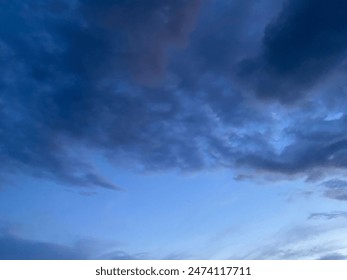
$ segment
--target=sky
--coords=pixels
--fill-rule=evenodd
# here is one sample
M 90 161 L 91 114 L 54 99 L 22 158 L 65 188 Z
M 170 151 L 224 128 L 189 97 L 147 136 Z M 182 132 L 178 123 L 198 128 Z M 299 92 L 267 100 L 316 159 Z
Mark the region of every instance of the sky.
M 347 83 L 345 78 L 347 73 L 347 2 L 343 0 L 37 0 L 0 0 L 0 259 L 275 259 L 347 259 Z

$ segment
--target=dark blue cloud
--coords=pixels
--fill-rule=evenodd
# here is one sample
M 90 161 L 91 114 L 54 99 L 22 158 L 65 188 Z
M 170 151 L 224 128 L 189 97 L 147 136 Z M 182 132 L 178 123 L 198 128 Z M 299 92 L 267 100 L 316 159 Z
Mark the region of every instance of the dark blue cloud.
M 246 60 L 242 63 L 240 74 L 246 81 L 254 81 L 254 86 L 258 94 L 263 97 L 276 99 L 289 102 L 299 98 L 305 94 L 305 89 L 315 86 L 328 77 L 345 61 L 347 48 L 347 37 L 346 33 L 347 21 L 343 11 L 347 8 L 346 2 L 342 0 L 324 0 L 320 1 L 306 0 L 292 0 L 286 2 L 282 10 L 275 20 L 267 26 L 263 40 L 263 46 L 259 56 L 255 59 Z
M 27 4 L 15 1 L 9 6 L 0 2 L 8 28 L 1 30 L 1 46 L 5 54 L 1 61 L 1 67 L 4 71 L 1 80 L 0 136 L 1 140 L 0 158 L 3 163 L 2 172 L 12 173 L 17 171 L 28 172 L 36 176 L 46 177 L 64 182 L 70 185 L 99 186 L 114 189 L 119 188 L 93 172 L 92 167 L 76 157 L 69 155 L 69 144 L 88 145 L 112 150 L 109 156 L 116 158 L 120 150 L 130 150 L 137 154 L 144 150 L 148 150 L 148 156 L 144 155 L 146 162 L 165 166 L 165 161 L 176 160 L 181 162 L 190 161 L 199 161 L 196 155 L 185 153 L 186 146 L 180 146 L 181 136 L 176 137 L 170 128 L 169 121 L 174 123 L 180 103 L 175 95 L 156 90 L 147 90 L 138 86 L 128 87 L 133 79 L 142 83 L 152 83 L 151 78 L 157 79 L 164 70 L 167 50 L 170 46 L 185 44 L 189 33 L 193 27 L 200 1 L 146 1 L 146 6 L 142 0 L 135 5 L 122 1 L 80 1 L 74 4 L 58 1 L 49 2 L 39 1 L 34 4 Z M 178 155 L 172 154 L 175 148 Z
M 105 151 L 108 158 L 119 162 L 122 154 L 141 165 L 146 169 L 162 169 L 171 168 L 185 170 L 200 169 L 219 159 L 224 151 L 219 148 L 224 146 L 218 135 L 214 135 L 216 116 L 226 122 L 239 126 L 248 122 L 241 107 L 248 101 L 238 93 L 228 90 L 224 93 L 223 85 L 208 85 L 208 92 L 187 92 L 170 80 L 167 85 L 154 88 L 139 86 L 137 78 L 132 75 L 129 66 L 140 68 L 140 60 L 130 58 L 124 51 L 132 53 L 132 47 L 121 45 L 133 37 L 140 56 L 148 55 L 141 45 L 148 43 L 151 50 L 164 61 L 165 54 L 156 48 L 164 50 L 180 41 L 186 41 L 187 32 L 191 30 L 194 20 L 188 18 L 189 11 L 196 11 L 199 2 L 174 1 L 154 1 L 142 15 L 142 6 L 134 6 L 115 1 L 102 3 L 94 10 L 94 1 L 82 1 L 75 7 L 65 8 L 62 18 L 51 12 L 44 5 L 39 7 L 39 13 L 29 9 L 30 22 L 34 23 L 31 32 L 20 37 L 21 44 L 4 39 L 4 43 L 12 54 L 4 62 L 9 76 L 13 75 L 13 79 L 3 81 L 6 85 L 3 94 L 3 117 L 1 122 L 3 145 L 1 156 L 9 173 L 19 170 L 43 177 L 48 177 L 72 185 L 91 186 L 95 185 L 113 189 L 119 188 L 95 174 L 90 166 L 81 160 L 69 154 L 69 144 L 74 143 Z M 105 18 L 120 10 L 134 15 L 134 19 L 126 17 L 122 23 L 104 23 Z M 155 24 L 158 19 L 169 25 L 155 33 Z M 38 34 L 41 40 L 31 40 L 32 34 Z M 13 74 L 17 65 L 21 71 L 17 77 Z M 259 110 L 254 110 L 253 120 L 260 116 Z M 18 3 L 16 16 L 24 7 Z M 153 43 L 148 32 L 154 33 Z M 163 20 L 161 13 L 168 13 Z M 148 74 L 151 70 L 140 70 Z
M 160 1 L 155 0 L 147 1 L 105 1 L 83 0 L 80 3 L 79 8 L 88 27 L 97 28 L 109 33 L 109 38 L 116 39 L 116 49 L 118 53 L 118 58 L 124 62 L 123 67 L 132 72 L 140 83 L 148 85 L 159 83 L 163 77 L 167 63 L 168 47 L 185 47 L 188 43 L 188 35 L 194 28 L 200 6 L 202 1 L 198 0 L 189 1 L 183 0 L 174 1 L 170 0 Z
M 329 173 L 332 174 L 347 167 L 346 156 L 347 142 L 345 138 L 344 133 L 346 126 L 346 118 L 344 114 L 337 119 L 330 120 L 326 118 L 325 113 L 329 111 L 324 104 L 321 109 L 320 115 L 315 117 L 317 113 L 316 109 L 311 109 L 312 116 L 308 117 L 302 112 L 297 110 L 298 116 L 291 115 L 290 125 L 285 127 L 280 135 L 285 139 L 290 139 L 289 143 L 279 150 L 276 149 L 275 145 L 270 145 L 262 144 L 259 140 L 258 143 L 261 148 L 255 150 L 251 153 L 247 151 L 239 154 L 239 164 L 246 166 L 250 166 L 258 170 L 266 171 L 290 176 L 297 174 L 305 175 L 313 179 L 318 173 L 323 177 Z
M 299 99 L 300 92 L 329 76 L 345 55 L 345 19 L 340 12 L 345 4 L 340 1 L 289 1 L 278 15 L 278 1 L 262 0 L 257 5 L 250 1 L 235 1 L 231 3 L 178 0 L 151 1 L 101 1 L 87 0 L 73 1 L 51 0 L 26 4 L 21 1 L 0 2 L 1 9 L 0 46 L 1 51 L 0 104 L 0 176 L 23 173 L 56 181 L 70 186 L 101 187 L 112 189 L 121 188 L 99 175 L 93 168 L 92 161 L 85 160 L 75 151 L 76 147 L 99 152 L 114 164 L 130 163 L 134 168 L 147 170 L 170 169 L 189 171 L 215 167 L 242 168 L 246 167 L 284 175 L 307 174 L 316 169 L 346 168 L 345 109 L 339 93 L 328 99 L 322 93 L 312 100 Z M 298 109 L 280 133 L 282 137 L 289 137 L 293 140 L 279 152 L 273 143 L 273 127 L 277 125 L 272 103 L 256 96 L 266 96 L 270 100 L 297 101 Z M 310 113 L 315 114 L 322 108 L 326 111 L 340 109 L 342 118 L 327 123 L 326 116 L 308 117 Z M 292 110 L 286 103 L 278 111 Z

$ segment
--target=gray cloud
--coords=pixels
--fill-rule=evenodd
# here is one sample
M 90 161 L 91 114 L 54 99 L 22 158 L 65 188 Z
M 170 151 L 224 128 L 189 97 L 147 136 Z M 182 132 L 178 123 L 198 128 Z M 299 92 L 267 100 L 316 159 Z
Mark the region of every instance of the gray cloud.
M 331 254 L 325 255 L 319 258 L 319 260 L 346 260 L 347 258 L 347 256 L 345 255 L 343 255 L 338 253 L 335 253 Z
M 343 180 L 335 179 L 336 180 L 331 180 L 323 182 L 322 184 L 325 188 L 324 195 L 329 198 L 342 201 L 347 201 L 347 182 Z
M 321 213 L 313 213 L 307 218 L 310 219 L 321 219 L 330 220 L 340 218 L 347 218 L 347 212 L 343 211 L 335 211 L 337 212 Z

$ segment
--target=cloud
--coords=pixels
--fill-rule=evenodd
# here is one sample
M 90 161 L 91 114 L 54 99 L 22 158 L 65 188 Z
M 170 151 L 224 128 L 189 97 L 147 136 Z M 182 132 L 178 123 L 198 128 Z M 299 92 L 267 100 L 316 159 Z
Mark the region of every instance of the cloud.
M 310 219 L 321 219 L 330 220 L 340 218 L 347 218 L 347 212 L 341 211 L 335 211 L 337 212 L 325 213 L 313 213 L 307 218 Z
M 324 196 L 328 198 L 329 198 L 342 201 L 347 201 L 347 182 L 343 180 L 337 179 L 333 179 L 335 180 L 331 180 L 323 182 L 322 184 L 325 188 Z
M 306 176 L 310 180 L 315 180 L 324 178 L 330 171 L 330 175 L 345 169 L 347 164 L 345 159 L 347 144 L 344 134 L 346 126 L 346 116 L 344 115 L 338 119 L 330 120 L 326 119 L 329 109 L 322 105 L 322 110 L 318 112 L 312 107 L 310 113 L 312 117 L 306 117 L 299 107 L 291 111 L 298 116 L 291 115 L 289 120 L 281 132 L 282 140 L 284 144 L 280 149 L 276 149 L 276 143 L 271 142 L 271 133 L 268 137 L 268 145 L 264 144 L 258 141 L 260 149 L 240 155 L 239 164 L 252 167 L 255 169 L 290 177 L 296 175 Z
M 120 250 L 115 250 L 110 253 L 99 253 L 106 249 L 104 245 L 102 246 L 96 242 L 88 240 L 82 240 L 76 243 L 71 246 L 58 244 L 50 242 L 45 242 L 26 239 L 18 236 L 9 227 L 4 229 L 0 229 L 0 260 L 81 260 L 92 259 L 125 260 L 141 259 L 145 258 L 146 254 L 135 254 L 133 255 Z
M 188 41 L 188 34 L 193 30 L 200 4 L 200 0 L 188 1 L 159 1 L 153 0 L 130 5 L 123 1 L 79 1 L 75 2 L 55 1 L 38 1 L 27 5 L 15 0 L 10 7 L 0 3 L 2 12 L 8 28 L 1 30 L 0 46 L 4 55 L 0 63 L 4 71 L 0 80 L 2 91 L 0 99 L 0 159 L 3 164 L 1 174 L 11 174 L 22 172 L 75 186 L 93 187 L 98 186 L 110 189 L 120 189 L 115 184 L 109 182 L 96 172 L 91 164 L 84 160 L 77 147 L 89 146 L 93 148 L 112 149 L 108 156 L 116 158 L 121 150 L 131 150 L 135 155 L 144 150 L 148 151 L 147 162 L 159 160 L 163 166 L 166 161 L 174 160 L 173 149 L 177 149 L 180 157 L 177 161 L 198 161 L 197 155 L 185 153 L 186 146 L 181 147 L 168 127 L 168 120 L 174 120 L 179 102 L 175 96 L 154 91 L 145 93 L 146 89 L 136 85 L 128 87 L 134 76 L 143 83 L 152 83 L 152 79 L 157 79 L 164 71 L 168 48 L 175 46 L 183 47 Z M 153 136 L 159 133 L 162 138 L 156 141 Z M 171 150 L 170 146 L 177 146 Z
M 171 253 L 167 255 L 162 258 L 164 260 L 181 260 L 196 259 L 192 255 L 192 254 L 185 252 L 174 252 L 176 253 Z
M 322 1 L 311 9 L 312 1 L 289 1 L 279 14 L 280 1 L 263 0 L 255 4 L 251 1 L 218 2 L 158 0 L 128 2 L 99 0 L 62 1 L 41 1 L 25 4 L 21 1 L 12 1 L 11 7 L 0 2 L 2 24 L 0 46 L 2 56 L 0 66 L 3 70 L 0 80 L 0 160 L 2 164 L 0 174 L 2 182 L 17 174 L 25 174 L 54 181 L 68 186 L 97 187 L 118 190 L 122 188 L 102 175 L 96 168 L 95 153 L 114 165 L 125 165 L 135 170 L 157 171 L 170 169 L 188 172 L 211 168 L 243 169 L 285 176 L 323 174 L 327 171 L 346 168 L 346 125 L 344 84 L 324 84 L 325 88 L 311 98 L 309 94 L 300 100 L 298 93 L 315 84 L 324 76 L 331 75 L 344 54 L 345 37 L 342 31 L 346 17 L 331 17 L 344 3 L 337 1 Z M 295 106 L 265 102 L 260 96 L 272 100 L 297 101 Z M 285 51 L 289 38 L 296 47 Z M 317 23 L 317 15 L 322 12 L 326 20 Z M 309 37 L 300 36 L 300 30 L 307 30 Z M 339 118 L 330 115 L 335 112 Z
M 113 260 L 135 260 L 152 259 L 145 253 L 140 253 L 132 255 L 127 253 L 123 251 L 113 251 L 113 252 L 105 254 L 103 254 L 99 257 L 96 259 Z
M 256 58 L 245 59 L 240 66 L 240 77 L 248 82 L 252 81 L 258 95 L 265 98 L 271 98 L 287 102 L 291 102 L 305 95 L 305 91 L 327 79 L 346 60 L 347 42 L 347 36 L 345 32 L 347 21 L 343 13 L 347 6 L 344 0 L 325 0 L 317 2 L 309 0 L 287 1 L 278 15 L 266 28 L 263 39 L 263 47 L 259 54 Z
M 325 255 L 318 259 L 321 260 L 346 260 L 347 258 L 347 256 L 345 255 L 343 255 L 338 253 L 335 253 L 331 254 Z
M 310 259 L 317 259 L 323 256 L 334 256 L 338 250 L 344 250 L 344 245 L 334 239 L 334 232 L 343 235 L 345 228 L 322 227 L 303 225 L 279 231 L 268 239 L 265 239 L 259 247 L 238 259 L 267 260 L 287 260 Z
M 8 54 L 3 62 L 4 67 L 2 105 L 0 125 L 1 149 L 0 159 L 4 164 L 2 173 L 12 174 L 19 172 L 53 180 L 70 186 L 101 187 L 112 189 L 121 189 L 104 178 L 93 167 L 92 160 L 84 160 L 89 151 L 101 152 L 113 163 L 129 162 L 133 166 L 148 170 L 173 169 L 188 171 L 219 165 L 219 160 L 229 164 L 230 159 L 224 159 L 227 155 L 231 158 L 234 152 L 229 150 L 226 137 L 237 137 L 236 132 L 231 135 L 219 135 L 221 121 L 239 127 L 262 118 L 261 109 L 247 107 L 248 100 L 234 90 L 224 90 L 224 83 L 215 85 L 210 83 L 204 85 L 210 92 L 196 92 L 195 96 L 181 88 L 173 82 L 157 88 L 144 87 L 133 81 L 126 69 L 128 64 L 135 66 L 119 48 L 123 39 L 118 37 L 119 24 L 125 25 L 122 32 L 135 37 L 133 29 L 147 37 L 147 20 L 167 9 L 167 13 L 173 13 L 173 26 L 159 32 L 166 32 L 179 40 L 185 34 L 183 22 L 176 22 L 176 17 L 187 16 L 185 9 L 192 10 L 198 2 L 174 1 L 147 1 L 145 6 L 129 5 L 124 2 L 98 2 L 97 8 L 95 1 L 82 1 L 64 8 L 64 21 L 45 6 L 31 7 L 16 2 L 16 9 L 12 13 L 13 18 L 19 18 L 16 28 L 20 30 L 28 30 L 19 37 L 20 43 L 12 40 L 10 35 L 4 36 L 3 45 Z M 115 14 L 119 9 L 135 16 L 129 21 L 104 23 L 112 10 Z M 149 22 L 155 40 L 159 40 L 155 30 L 155 23 Z M 146 56 L 147 50 L 140 52 L 142 42 L 138 42 L 139 54 Z M 26 9 L 26 17 L 21 16 L 22 9 Z M 248 108 L 253 110 L 252 116 L 248 116 Z M 145 40 L 151 45 L 150 36 Z M 154 42 L 154 49 L 160 43 Z M 177 23 L 180 27 L 174 28 Z
M 173 47 L 185 47 L 188 43 L 188 37 L 194 28 L 202 1 L 200 0 L 194 0 L 190 1 L 182 0 L 175 1 L 171 0 L 157 1 L 158 0 L 129 2 L 123 1 L 110 1 L 82 0 L 79 7 L 89 28 L 110 33 L 108 39 L 113 37 L 116 31 L 118 41 L 117 42 L 118 58 L 126 62 L 125 66 L 136 76 L 137 80 L 144 84 L 150 84 L 159 82 L 164 75 L 167 63 L 168 48 Z
M 46 242 L 42 242 L 32 241 L 16 237 L 12 235 L 2 234 L 0 237 L 0 259 L 3 260 L 64 260 L 85 259 L 86 256 L 74 249 L 67 246 L 60 245 Z
M 271 241 L 266 242 L 265 240 L 259 247 L 242 257 L 242 259 L 264 260 L 268 259 L 273 260 L 284 260 L 299 259 L 312 258 L 316 254 L 326 250 L 325 246 L 312 246 L 312 244 L 306 244 L 308 240 L 313 240 L 316 236 L 321 234 L 321 230 L 318 231 L 316 227 L 315 231 L 312 227 L 304 226 L 300 226 L 287 230 L 278 232 L 271 237 Z M 300 244 L 300 249 L 297 248 L 297 244 Z
M 154 256 L 149 253 L 142 252 L 133 254 L 117 248 L 118 246 L 113 242 L 101 242 L 96 240 L 84 239 L 78 241 L 70 245 L 64 245 L 51 242 L 46 242 L 27 239 L 19 236 L 14 227 L 7 224 L 1 225 L 0 223 L 0 260 L 124 260 L 169 259 L 188 259 L 188 254 L 177 254 L 175 253 L 164 256 L 163 258 L 159 256 Z

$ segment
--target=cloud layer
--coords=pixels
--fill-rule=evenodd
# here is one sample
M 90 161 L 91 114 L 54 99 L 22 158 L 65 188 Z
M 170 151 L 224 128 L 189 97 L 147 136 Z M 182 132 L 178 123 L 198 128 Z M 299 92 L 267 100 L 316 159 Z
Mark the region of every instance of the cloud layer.
M 52 180 L 71 186 L 98 187 L 119 190 L 118 186 L 104 178 L 93 168 L 93 159 L 85 151 L 101 153 L 113 164 L 125 164 L 144 170 L 171 169 L 189 171 L 211 168 L 237 168 L 287 176 L 301 175 L 313 179 L 317 174 L 346 169 L 346 85 L 343 80 L 347 45 L 345 8 L 346 4 L 341 0 L 319 1 L 287 1 L 281 9 L 278 1 L 263 0 L 256 4 L 251 1 L 235 1 L 231 3 L 176 0 L 127 1 L 89 0 L 72 1 L 54 0 L 28 3 L 13 0 L 10 6 L 0 1 L 0 17 L 3 22 L 0 32 L 1 67 L 0 88 L 0 177 L 21 173 Z M 255 25 L 252 18 L 258 19 Z

